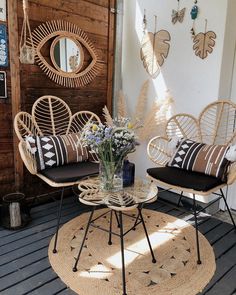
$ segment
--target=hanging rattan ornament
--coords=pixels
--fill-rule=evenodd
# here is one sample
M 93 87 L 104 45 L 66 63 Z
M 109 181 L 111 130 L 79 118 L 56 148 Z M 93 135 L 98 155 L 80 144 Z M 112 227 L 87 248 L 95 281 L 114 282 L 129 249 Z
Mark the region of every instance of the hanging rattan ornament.
M 34 64 L 35 56 L 35 51 L 33 43 L 31 31 L 29 22 L 28 13 L 29 9 L 28 4 L 28 0 L 23 0 L 23 7 L 24 17 L 21 34 L 20 43 L 20 62 L 23 64 Z M 27 33 L 28 30 L 28 35 Z
M 186 8 L 184 8 L 180 9 L 180 0 L 177 0 L 178 4 L 177 10 L 173 9 L 172 10 L 172 23 L 174 24 L 178 23 L 176 22 L 182 23 L 184 19 Z
M 144 9 L 143 25 L 143 34 L 145 34 L 147 30 L 147 23 L 146 14 L 146 10 Z
M 148 74 L 154 79 L 159 75 L 160 69 L 168 55 L 169 51 L 170 45 L 169 43 L 171 39 L 170 35 L 168 31 L 164 30 L 157 31 L 157 17 L 155 14 L 155 26 L 154 33 L 148 32 L 147 27 L 146 15 L 144 13 L 143 24 L 143 29 L 144 35 L 141 41 L 140 56 L 144 67 Z
M 193 50 L 195 51 L 195 55 L 202 59 L 204 59 L 208 57 L 208 55 L 212 53 L 215 45 L 215 40 L 217 37 L 215 32 L 211 31 L 207 31 L 207 18 L 205 21 L 205 31 L 203 32 L 201 32 L 194 36 L 193 41 Z
M 193 24 L 191 30 L 191 34 L 193 39 L 195 36 L 195 20 L 197 19 L 199 12 L 199 7 L 197 5 L 198 1 L 196 0 L 194 2 L 194 6 L 192 8 L 190 13 L 191 17 L 192 21 L 193 19 Z

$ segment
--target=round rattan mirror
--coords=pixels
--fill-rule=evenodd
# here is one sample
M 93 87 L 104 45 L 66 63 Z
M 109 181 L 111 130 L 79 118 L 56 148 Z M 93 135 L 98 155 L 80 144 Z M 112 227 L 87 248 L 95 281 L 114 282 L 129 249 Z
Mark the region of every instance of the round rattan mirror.
M 67 73 L 74 73 L 78 72 L 81 68 L 83 64 L 84 59 L 84 55 L 83 50 L 80 43 L 75 39 L 70 38 L 62 36 L 58 36 L 60 37 L 55 38 L 51 45 L 50 52 L 51 60 L 54 66 L 60 71 L 60 70 Z
M 90 83 L 98 74 L 102 67 L 101 62 L 99 60 L 94 46 L 84 31 L 74 24 L 61 20 L 52 20 L 52 21 L 41 24 L 33 31 L 32 36 L 33 41 L 36 52 L 36 61 L 49 78 L 58 84 L 67 87 L 75 88 L 76 87 L 82 87 Z

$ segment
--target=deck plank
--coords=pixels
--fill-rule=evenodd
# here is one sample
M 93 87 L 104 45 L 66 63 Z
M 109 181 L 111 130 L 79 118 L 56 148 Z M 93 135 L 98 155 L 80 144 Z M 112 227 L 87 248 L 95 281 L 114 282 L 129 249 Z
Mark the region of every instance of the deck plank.
M 49 203 L 41 205 L 37 207 L 33 207 L 31 210 L 32 221 L 31 221 L 29 225 L 22 229 L 17 231 L 17 232 L 21 232 L 26 230 L 30 228 L 35 226 L 35 225 L 40 223 L 41 219 L 38 218 L 41 217 L 43 221 L 43 217 L 48 217 L 48 215 L 53 213 L 56 214 L 58 206 L 58 202 L 52 202 L 50 203 Z M 14 236 L 16 232 L 16 231 L 11 231 L 7 229 L 0 227 L 1 231 L 0 232 L 0 238 L 12 235 Z M 63 204 L 63 208 L 67 208 L 68 205 L 70 207 L 74 204 L 76 204 L 75 200 L 71 198 L 68 198 L 64 200 Z M 35 210 L 36 208 L 40 207 L 39 208 L 36 212 Z M 41 209 L 41 206 L 44 207 Z M 49 206 L 48 208 L 46 207 Z
M 213 245 L 214 250 L 216 258 L 217 259 L 232 247 L 235 245 L 236 245 L 236 234 L 234 230 L 231 230 L 231 231 L 224 236 L 223 236 L 215 243 Z
M 35 263 L 30 265 L 31 266 L 26 267 L 8 275 L 1 279 L 0 292 L 1 292 L 8 288 L 12 286 L 13 282 L 16 284 L 24 280 L 27 278 L 31 277 L 40 272 L 50 267 L 50 264 L 47 257 Z
M 64 283 L 59 279 L 61 278 L 55 278 L 55 279 L 47 283 L 42 286 L 31 292 L 30 291 L 30 295 L 52 295 L 52 291 L 53 289 L 53 294 L 58 294 L 58 292 L 64 291 L 66 287 Z M 76 294 L 74 292 L 70 294 Z
M 19 231 L 14 232 L 3 229 L 0 230 L 0 295 L 51 295 L 55 294 L 64 295 L 75 295 L 57 276 L 51 268 L 47 257 L 48 245 L 55 231 L 57 214 L 58 202 L 53 202 L 32 208 L 31 213 L 32 213 L 33 221 L 29 226 Z M 236 260 L 236 235 L 231 225 L 210 217 L 208 214 L 201 213 L 198 219 L 199 229 L 213 246 L 215 252 L 217 268 L 214 277 L 201 294 L 204 295 L 231 295 L 235 292 Z M 161 200 L 156 200 L 158 201 L 147 205 L 147 208 L 169 214 L 182 219 L 194 226 L 194 218 L 191 212 L 187 213 L 177 206 L 166 203 Z M 65 199 L 62 215 L 62 224 L 84 212 L 88 211 L 89 207 L 82 205 L 76 204 L 76 200 L 73 196 L 72 198 Z
M 10 287 L 3 291 L 1 291 L 1 295 L 24 295 L 29 293 L 46 284 L 46 283 L 51 281 L 57 278 L 57 277 L 56 273 L 52 271 L 51 267 L 49 265 L 48 269 L 38 273 L 37 274 L 22 281 L 17 284 Z
M 45 236 L 53 233 L 53 228 L 55 233 L 56 219 L 56 217 L 54 220 L 49 222 L 45 223 L 43 228 L 42 226 L 35 231 L 31 231 L 30 234 L 23 235 L 21 238 L 13 240 L 7 242 L 2 246 L 0 246 L 0 259 L 1 261 L 1 256 L 11 252 L 37 240 L 44 238 Z M 76 214 L 76 212 L 78 216 L 80 214 L 76 208 L 71 208 L 65 212 L 63 212 L 62 218 L 72 214 Z
M 235 279 L 236 277 L 236 264 L 221 280 L 216 283 L 210 291 L 205 294 L 208 295 L 231 294 L 235 291 L 236 287 Z

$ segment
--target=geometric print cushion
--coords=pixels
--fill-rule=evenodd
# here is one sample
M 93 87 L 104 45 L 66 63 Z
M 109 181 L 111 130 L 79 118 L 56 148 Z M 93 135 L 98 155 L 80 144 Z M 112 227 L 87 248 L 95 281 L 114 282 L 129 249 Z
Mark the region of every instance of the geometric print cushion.
M 88 153 L 86 148 L 82 146 L 80 139 L 80 133 L 70 133 L 72 134 L 53 136 L 28 136 L 26 139 L 27 144 L 33 154 L 35 154 L 37 165 L 37 170 L 39 171 L 56 166 L 60 166 L 71 163 L 87 161 L 88 159 Z
M 201 143 L 196 142 L 188 139 L 183 139 L 180 143 L 175 153 L 172 157 L 168 164 L 170 166 L 191 171 L 199 172 L 204 174 L 213 176 L 223 180 L 224 181 L 226 176 L 227 168 L 230 162 L 225 158 L 226 153 L 229 148 L 228 146 L 220 145 L 209 145 Z

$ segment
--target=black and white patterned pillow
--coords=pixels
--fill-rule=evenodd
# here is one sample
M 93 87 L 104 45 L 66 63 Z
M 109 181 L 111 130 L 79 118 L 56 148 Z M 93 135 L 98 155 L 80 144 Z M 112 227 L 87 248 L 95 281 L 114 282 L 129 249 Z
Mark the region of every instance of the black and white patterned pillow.
M 80 140 L 80 133 L 72 133 L 67 135 L 49 136 L 30 136 L 26 137 L 26 141 L 29 149 L 31 153 L 35 155 L 37 163 L 37 167 L 38 171 L 53 167 L 71 163 L 87 161 L 88 159 L 88 153 L 86 148 L 82 144 Z
M 191 171 L 199 172 L 204 174 L 209 175 L 225 180 L 225 175 L 227 171 L 227 168 L 230 163 L 226 158 L 226 154 L 229 148 L 228 146 L 222 145 L 209 145 L 202 143 L 196 142 L 189 139 L 182 140 L 174 154 L 168 164 L 168 166 L 174 167 Z

